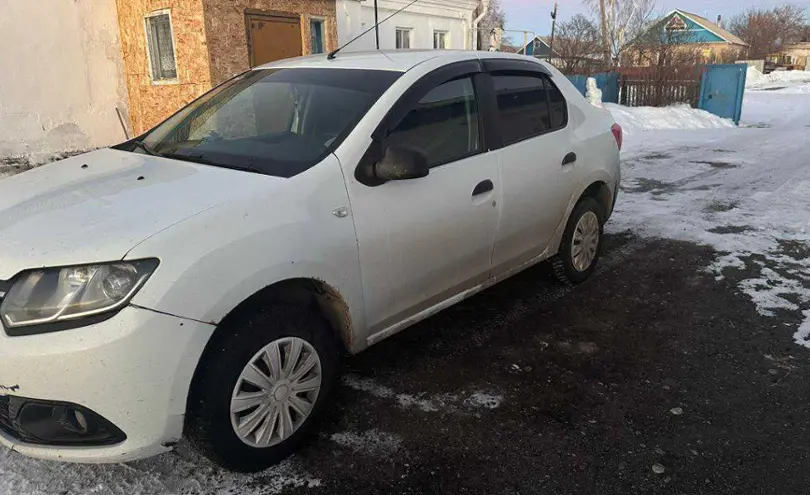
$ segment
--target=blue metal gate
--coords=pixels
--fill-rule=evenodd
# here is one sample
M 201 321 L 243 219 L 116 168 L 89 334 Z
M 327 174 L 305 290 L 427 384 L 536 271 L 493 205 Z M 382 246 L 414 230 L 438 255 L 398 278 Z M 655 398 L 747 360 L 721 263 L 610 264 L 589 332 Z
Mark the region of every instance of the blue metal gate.
M 747 68 L 747 64 L 725 64 L 721 65 L 710 65 L 703 69 L 698 107 L 723 118 L 728 118 L 733 120 L 735 124 L 739 124 L 742 108 Z
M 602 92 L 602 101 L 606 102 L 615 103 L 619 103 L 619 73 L 600 73 L 593 76 L 596 80 L 597 86 Z M 586 83 L 588 76 L 580 76 L 568 76 L 568 78 L 581 94 L 585 95 L 586 91 Z

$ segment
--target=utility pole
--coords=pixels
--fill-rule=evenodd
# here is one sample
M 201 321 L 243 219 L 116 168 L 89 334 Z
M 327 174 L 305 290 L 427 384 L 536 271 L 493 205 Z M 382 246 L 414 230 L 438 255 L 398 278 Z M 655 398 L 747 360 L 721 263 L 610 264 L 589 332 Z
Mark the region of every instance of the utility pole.
M 558 4 L 555 2 L 553 11 L 551 14 L 552 20 L 552 27 L 549 48 L 549 52 L 547 60 L 550 63 L 552 57 L 553 51 L 554 40 L 556 24 Z
M 608 38 L 607 20 L 605 0 L 600 0 L 601 31 L 602 35 L 603 50 L 604 62 L 606 66 L 605 69 L 608 70 L 610 69 L 611 59 L 611 51 Z
M 376 45 L 376 49 L 379 50 L 380 48 L 379 25 L 378 14 L 378 0 L 374 0 L 374 9 L 375 27 Z

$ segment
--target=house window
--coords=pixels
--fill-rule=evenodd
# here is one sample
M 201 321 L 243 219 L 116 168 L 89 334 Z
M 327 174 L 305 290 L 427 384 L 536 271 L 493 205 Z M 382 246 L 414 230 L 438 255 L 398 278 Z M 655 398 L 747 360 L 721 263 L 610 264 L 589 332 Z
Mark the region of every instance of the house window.
M 324 52 L 324 21 L 321 19 L 311 19 L 310 23 L 311 39 L 311 54 L 319 54 Z
M 448 49 L 448 35 L 447 31 L 443 31 L 435 30 L 433 34 L 433 49 Z
M 411 35 L 412 29 L 408 28 L 396 27 L 396 49 L 409 49 L 411 46 Z
M 150 65 L 150 74 L 153 82 L 169 81 L 177 79 L 177 72 L 174 39 L 169 11 L 161 11 L 145 17 L 147 46 Z

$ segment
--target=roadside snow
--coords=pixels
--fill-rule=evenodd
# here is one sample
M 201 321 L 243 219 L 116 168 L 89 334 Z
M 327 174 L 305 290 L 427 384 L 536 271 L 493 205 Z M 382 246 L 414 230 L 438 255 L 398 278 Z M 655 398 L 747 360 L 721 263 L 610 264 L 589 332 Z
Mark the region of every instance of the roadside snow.
M 775 71 L 768 74 L 764 74 L 754 67 L 749 66 L 747 70 L 746 79 L 746 88 L 758 88 L 768 86 L 773 86 L 804 82 L 810 82 L 810 71 Z
M 734 127 L 733 122 L 727 119 L 723 119 L 706 111 L 692 108 L 686 104 L 680 104 L 662 108 L 644 107 L 627 107 L 605 102 L 604 107 L 610 111 L 616 121 L 622 128 L 625 134 L 633 134 L 645 131 L 685 129 L 706 129 L 729 128 Z
M 646 131 L 639 134 L 629 133 L 623 153 L 623 184 L 615 212 L 608 227 L 609 231 L 628 231 L 646 236 L 684 240 L 711 246 L 721 254 L 705 269 L 719 278 L 744 275 L 737 288 L 751 299 L 762 315 L 773 315 L 777 311 L 801 312 L 808 319 L 797 333 L 796 342 L 810 339 L 810 236 L 810 167 L 807 160 L 810 143 L 810 93 L 796 92 L 794 84 L 784 89 L 769 91 L 748 91 L 743 108 L 743 125 L 739 128 Z M 642 113 L 638 128 L 659 126 L 655 119 Z M 680 127 L 687 128 L 695 124 L 685 123 Z

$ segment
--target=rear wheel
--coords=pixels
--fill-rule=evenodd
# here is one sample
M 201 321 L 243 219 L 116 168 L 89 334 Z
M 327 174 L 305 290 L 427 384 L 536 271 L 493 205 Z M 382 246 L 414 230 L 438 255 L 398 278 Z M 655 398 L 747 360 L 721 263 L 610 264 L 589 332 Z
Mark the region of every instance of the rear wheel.
M 312 309 L 296 307 L 273 307 L 221 329 L 207 349 L 196 375 L 189 400 L 186 433 L 192 443 L 205 455 L 218 464 L 231 470 L 247 472 L 262 470 L 282 460 L 294 452 L 308 436 L 329 395 L 337 372 L 338 356 L 337 347 L 324 319 Z
M 556 278 L 561 282 L 568 285 L 578 284 L 585 280 L 592 274 L 596 267 L 601 249 L 603 233 L 604 215 L 598 202 L 594 198 L 587 197 L 580 200 L 572 212 L 566 227 L 558 254 L 552 260 L 553 271 Z

